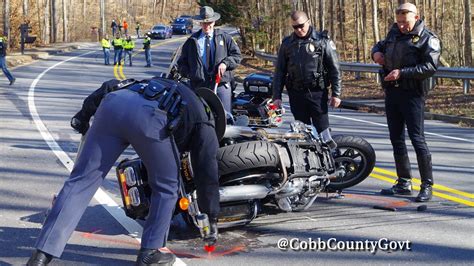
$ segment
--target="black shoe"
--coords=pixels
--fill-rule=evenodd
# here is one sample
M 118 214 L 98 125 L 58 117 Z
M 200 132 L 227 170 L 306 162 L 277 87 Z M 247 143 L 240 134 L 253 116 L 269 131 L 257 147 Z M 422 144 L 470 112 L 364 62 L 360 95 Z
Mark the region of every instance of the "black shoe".
M 432 186 L 428 185 L 426 185 L 426 186 L 422 184 L 421 187 L 420 192 L 416 198 L 415 201 L 418 202 L 425 202 L 431 200 L 432 196 Z
M 176 259 L 175 255 L 171 253 L 163 253 L 158 250 L 152 249 L 146 249 L 142 248 L 139 252 L 136 263 L 137 266 L 150 265 L 173 265 Z
M 380 193 L 383 195 L 411 195 L 412 193 L 412 188 L 411 181 L 409 180 L 404 180 L 399 178 L 396 184 L 390 188 L 386 189 L 382 189 Z
M 43 252 L 39 250 L 36 250 L 32 255 L 28 261 L 26 265 L 29 266 L 37 266 L 48 265 L 48 263 L 52 261 L 53 256 L 49 254 Z
M 17 78 L 13 78 L 10 82 L 10 85 L 13 85 L 15 83 L 16 79 Z

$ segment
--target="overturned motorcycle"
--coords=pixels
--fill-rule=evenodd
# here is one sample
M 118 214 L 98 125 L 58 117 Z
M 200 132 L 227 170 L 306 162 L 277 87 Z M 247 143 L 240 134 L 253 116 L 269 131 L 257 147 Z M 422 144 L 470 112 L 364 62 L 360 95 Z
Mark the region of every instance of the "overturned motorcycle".
M 375 153 L 371 145 L 364 139 L 356 136 L 337 135 L 332 138 L 327 130 L 318 134 L 314 127 L 297 121 L 291 124 L 290 130 L 270 128 L 253 128 L 245 126 L 227 126 L 218 153 L 220 184 L 219 192 L 221 209 L 218 225 L 221 228 L 249 224 L 257 215 L 262 203 L 273 203 L 284 212 L 301 211 L 309 208 L 320 193 L 345 189 L 361 182 L 370 174 L 375 164 Z M 134 219 L 144 219 L 148 214 L 150 189 L 147 183 L 147 172 L 140 158 L 126 159 L 119 164 L 116 170 L 125 211 L 127 216 Z M 205 227 L 206 220 L 200 212 L 197 203 L 196 187 L 193 181 L 193 170 L 189 154 L 183 154 L 181 161 L 181 173 L 177 213 L 184 213 L 188 222 L 193 224 L 201 230 Z

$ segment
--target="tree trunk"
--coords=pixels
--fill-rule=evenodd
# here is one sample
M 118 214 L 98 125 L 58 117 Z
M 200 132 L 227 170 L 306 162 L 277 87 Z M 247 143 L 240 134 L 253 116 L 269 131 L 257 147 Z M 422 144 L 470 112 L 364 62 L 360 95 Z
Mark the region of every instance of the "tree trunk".
M 339 0 L 338 3 L 338 8 L 339 20 L 338 18 L 340 34 L 342 53 L 343 51 L 343 59 L 346 60 L 347 60 L 346 42 L 345 35 L 345 30 L 344 26 L 345 18 L 345 9 L 344 11 L 345 5 L 344 0 Z
M 43 15 L 44 20 L 44 24 L 43 39 L 46 44 L 51 42 L 51 25 L 50 18 L 51 20 L 50 13 L 50 0 L 45 0 L 44 5 L 44 17 Z
M 361 24 L 361 32 L 363 51 L 363 62 L 366 63 L 367 61 L 368 48 L 367 33 L 367 5 L 365 0 L 361 1 L 361 11 L 362 15 Z
M 325 18 L 325 0 L 319 0 L 319 23 L 320 29 L 321 31 L 325 29 L 325 24 L 324 26 Z
M 86 14 L 87 8 L 87 0 L 83 0 L 83 4 L 82 6 L 83 8 L 82 13 L 83 21 L 86 21 L 87 12 Z
M 23 16 L 26 17 L 28 16 L 28 0 L 23 0 Z
M 37 17 L 38 23 L 38 33 L 39 37 L 44 44 L 45 40 L 43 33 L 44 29 L 42 26 L 41 15 L 42 0 L 38 0 L 38 2 L 36 4 Z
M 100 29 L 101 29 L 99 33 L 99 38 L 102 39 L 106 33 L 105 13 L 105 0 L 100 0 L 100 23 L 101 25 Z
M 69 41 L 68 34 L 68 16 L 67 11 L 66 0 L 62 0 L 63 18 L 63 42 L 67 42 Z
M 167 2 L 166 0 L 162 0 L 162 7 L 161 14 L 160 16 L 163 21 L 164 17 L 166 6 L 166 2 Z
M 334 0 L 330 0 L 330 8 L 329 6 L 330 12 L 330 34 L 332 37 L 332 39 L 335 43 L 337 38 L 336 34 L 336 31 L 334 29 L 335 13 L 334 4 Z
M 378 1 L 376 0 L 372 0 L 372 22 L 374 38 L 375 43 L 379 42 L 380 40 L 380 36 L 378 24 L 379 24 L 378 17 Z
M 473 43 L 472 36 L 472 12 L 471 14 L 472 8 L 472 0 L 464 0 L 465 12 L 464 26 L 465 36 L 465 65 L 471 67 L 473 66 L 473 58 L 472 41 Z
M 355 6 L 354 11 L 355 23 L 356 41 L 356 50 L 355 48 L 356 59 L 355 57 L 356 62 L 360 62 L 360 25 L 359 6 L 359 0 L 355 0 Z M 361 0 L 363 1 L 365 0 Z
M 51 25 L 51 41 L 52 43 L 56 43 L 57 41 L 57 29 L 56 10 L 56 0 L 51 0 L 50 3 L 51 13 L 51 17 L 50 21 Z
M 3 35 L 8 37 L 8 42 L 10 42 L 12 38 L 10 38 L 10 0 L 4 0 L 4 8 L 3 12 L 4 18 L 4 22 Z

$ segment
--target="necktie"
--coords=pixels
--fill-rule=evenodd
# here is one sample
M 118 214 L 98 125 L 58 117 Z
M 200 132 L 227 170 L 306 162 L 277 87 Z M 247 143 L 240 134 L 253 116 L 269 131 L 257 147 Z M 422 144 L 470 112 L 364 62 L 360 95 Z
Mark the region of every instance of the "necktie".
M 210 72 L 212 71 L 211 64 L 211 53 L 210 40 L 210 36 L 208 35 L 206 35 L 205 40 L 205 62 L 206 60 L 205 64 L 207 68 L 208 72 Z

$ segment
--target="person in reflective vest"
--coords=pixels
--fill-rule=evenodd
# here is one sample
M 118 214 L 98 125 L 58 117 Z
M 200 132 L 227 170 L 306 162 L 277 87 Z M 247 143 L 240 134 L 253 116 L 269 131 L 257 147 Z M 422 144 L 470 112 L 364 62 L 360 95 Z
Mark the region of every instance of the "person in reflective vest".
M 114 65 L 120 65 L 121 63 L 123 47 L 123 39 L 121 39 L 119 34 L 117 34 L 115 39 L 112 42 L 112 44 L 114 48 Z
M 145 37 L 145 38 L 143 42 L 143 49 L 145 50 L 146 66 L 144 67 L 150 67 L 152 66 L 151 53 L 151 40 L 150 36 L 151 34 L 152 33 L 148 32 Z
M 128 56 L 129 58 L 129 66 L 132 66 L 132 53 L 135 45 L 133 40 L 132 39 L 129 35 L 125 41 L 124 40 L 123 47 L 125 51 L 124 62 L 124 64 Z
M 111 44 L 108 35 L 105 35 L 103 39 L 101 40 L 101 44 L 103 49 L 104 57 L 104 64 L 106 65 L 110 65 L 109 58 L 110 54 L 110 50 Z

